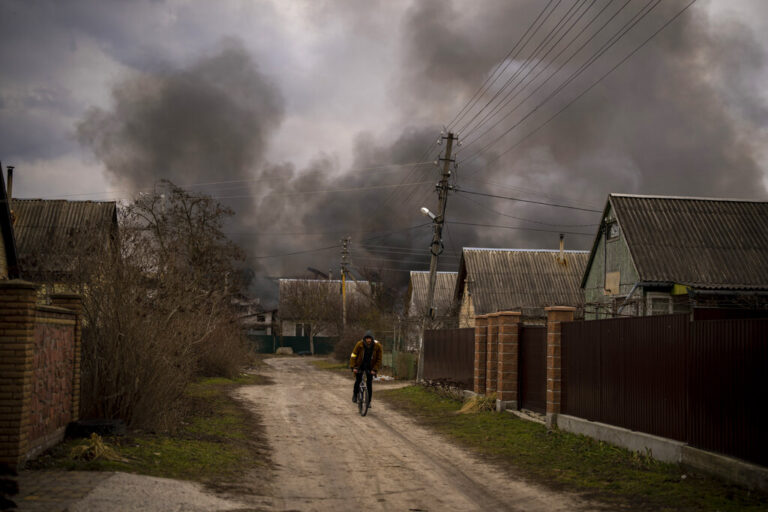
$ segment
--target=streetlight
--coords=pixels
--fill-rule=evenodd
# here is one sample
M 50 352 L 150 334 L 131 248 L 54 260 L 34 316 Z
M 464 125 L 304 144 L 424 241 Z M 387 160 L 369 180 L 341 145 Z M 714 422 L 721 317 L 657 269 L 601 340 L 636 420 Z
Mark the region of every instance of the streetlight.
M 433 213 L 426 207 L 421 207 L 420 212 L 424 215 L 428 217 L 432 220 L 435 221 L 437 217 L 434 213 Z

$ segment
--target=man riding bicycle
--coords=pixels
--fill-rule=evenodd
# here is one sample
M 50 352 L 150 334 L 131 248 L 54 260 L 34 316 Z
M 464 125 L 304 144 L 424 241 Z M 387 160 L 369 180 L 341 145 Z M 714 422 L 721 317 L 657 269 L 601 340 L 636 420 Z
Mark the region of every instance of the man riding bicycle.
M 377 373 L 382 363 L 383 349 L 381 343 L 375 340 L 372 331 L 366 331 L 363 339 L 357 342 L 352 352 L 350 360 L 350 366 L 356 375 L 353 393 L 353 402 L 357 402 L 357 396 L 362 377 L 364 371 L 368 371 L 366 383 L 368 390 L 368 406 L 370 406 L 370 401 L 372 393 L 372 382 L 373 378 Z

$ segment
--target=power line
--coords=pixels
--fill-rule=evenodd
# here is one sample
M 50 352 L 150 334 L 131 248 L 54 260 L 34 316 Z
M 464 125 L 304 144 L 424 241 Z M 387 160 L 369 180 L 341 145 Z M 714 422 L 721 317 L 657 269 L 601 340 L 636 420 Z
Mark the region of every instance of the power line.
M 486 167 L 500 158 L 517 148 L 526 140 L 545 127 L 554 119 L 567 109 L 623 64 L 642 48 L 651 40 L 673 22 L 693 5 L 698 0 L 691 0 L 688 4 L 654 32 L 631 52 L 599 78 L 583 91 L 539 126 L 503 152 L 485 162 Z
M 451 221 L 447 224 L 492 228 L 509 229 L 541 232 L 565 234 L 581 236 L 593 237 L 594 233 L 573 232 L 558 230 L 551 230 L 539 228 L 534 228 L 514 226 L 497 225 L 463 222 L 455 221 Z
M 508 53 L 496 66 L 492 72 L 475 92 L 468 102 L 462 108 L 447 125 L 448 130 L 452 128 L 461 121 L 466 114 L 474 107 L 480 99 L 493 85 L 503 74 L 516 57 L 510 58 L 522 41 L 525 38 L 554 0 L 549 1 Z M 560 3 L 560 0 L 557 4 L 542 22 L 534 31 L 531 37 L 537 32 Z M 500 73 L 494 78 L 494 76 L 501 66 L 504 61 L 506 63 Z M 489 83 L 492 78 L 493 81 Z
M 561 29 L 566 26 L 579 10 L 582 6 L 586 4 L 587 0 L 580 0 L 581 4 L 575 2 L 571 7 L 563 16 L 557 24 L 539 44 L 533 52 L 506 82 L 502 87 L 470 121 L 462 128 L 461 133 L 464 138 L 482 124 L 487 117 L 498 108 L 498 104 L 487 114 L 481 120 L 475 128 L 469 129 L 473 121 L 488 107 L 497 99 L 497 97 L 525 71 L 525 73 L 522 77 L 507 93 L 499 103 L 500 104 L 511 94 L 522 85 L 533 70 L 535 70 L 547 56 L 574 27 L 594 4 L 597 0 L 592 0 L 592 2 L 560 36 L 560 38 L 540 57 L 538 57 L 539 51 L 545 47 L 557 34 Z M 535 65 L 532 64 L 536 61 Z
M 463 145 L 464 150 L 475 142 L 480 139 L 515 111 L 554 77 L 590 42 L 632 1 L 627 0 L 624 4 L 611 16 L 556 69 L 510 111 L 482 133 L 476 136 L 471 140 Z M 530 82 L 513 95 L 511 95 L 512 90 L 507 95 L 504 102 L 472 129 L 470 133 L 463 134 L 467 137 L 499 113 L 543 73 L 552 66 L 563 53 L 574 44 L 577 39 L 583 34 L 586 29 L 594 23 L 613 2 L 615 0 L 610 0 L 603 7 L 574 37 L 568 44 L 563 47 L 553 59 L 532 78 Z
M 322 194 L 333 193 L 352 192 L 372 190 L 392 188 L 430 183 L 429 181 L 423 181 L 419 182 L 413 182 L 396 184 L 340 189 L 312 190 L 290 192 L 284 193 L 269 193 L 261 197 L 291 196 L 298 195 L 303 195 Z M 211 196 L 212 199 L 222 200 L 235 199 L 255 199 L 255 196 L 251 195 L 242 195 L 238 196 Z
M 302 177 L 300 176 L 279 176 L 264 178 L 238 180 L 234 180 L 203 182 L 197 182 L 182 184 L 173 184 L 180 188 L 196 187 L 220 185 L 258 183 L 279 180 L 291 180 Z M 344 174 L 348 173 L 375 170 L 410 167 L 412 168 L 427 165 L 434 165 L 434 161 L 420 161 L 400 164 L 389 164 L 349 169 L 343 171 Z M 126 189 L 114 189 L 97 192 L 90 192 L 71 194 L 57 195 L 56 198 L 76 197 L 85 196 L 102 195 L 116 193 L 126 193 L 151 191 L 155 190 L 155 187 L 146 187 L 130 191 Z
M 533 60 L 543 45 L 549 42 L 553 36 L 560 28 L 563 23 L 571 14 L 579 3 L 579 1 L 583 4 L 586 0 L 577 0 L 558 21 L 555 25 L 539 43 L 538 45 L 525 60 L 523 63 L 494 95 L 485 104 L 482 108 L 475 113 L 470 120 L 457 130 L 462 136 L 466 136 L 464 132 L 485 109 L 489 107 L 497 98 L 519 75 Z
M 486 210 L 498 215 L 522 221 L 553 227 L 595 227 L 600 225 L 598 224 L 567 224 L 551 223 L 510 215 L 496 210 L 487 206 L 481 202 L 468 197 L 459 195 L 463 200 L 471 202 Z
M 560 92 L 593 63 L 612 47 L 654 9 L 658 6 L 661 0 L 650 0 L 634 17 L 626 23 L 587 61 L 557 88 L 553 91 L 522 118 L 498 137 L 468 157 L 461 161 L 461 163 L 473 160 L 516 128 L 548 101 Z M 648 38 L 575 98 L 531 134 L 538 130 L 580 98 L 632 56 L 641 48 L 686 10 L 698 0 L 693 0 Z M 498 159 L 500 155 L 491 161 Z M 502 154 L 507 154 L 508 150 Z
M 538 201 L 530 200 L 514 197 L 504 196 L 481 192 L 462 189 L 458 189 L 454 192 L 476 195 L 501 199 L 512 200 L 521 202 L 567 209 L 598 213 L 602 213 L 602 210 L 584 208 L 568 205 Z

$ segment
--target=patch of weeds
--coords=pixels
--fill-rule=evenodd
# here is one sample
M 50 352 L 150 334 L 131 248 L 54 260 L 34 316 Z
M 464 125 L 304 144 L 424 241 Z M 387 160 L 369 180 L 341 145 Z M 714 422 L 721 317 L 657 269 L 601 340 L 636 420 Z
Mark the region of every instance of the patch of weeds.
M 162 477 L 195 480 L 208 483 L 216 483 L 242 477 L 244 472 L 267 469 L 268 457 L 264 435 L 252 413 L 230 395 L 234 388 L 244 385 L 268 384 L 262 375 L 242 374 L 235 379 L 213 378 L 199 380 L 188 387 L 186 394 L 189 412 L 174 432 L 146 432 L 134 430 L 128 436 L 100 438 L 99 450 L 115 455 L 108 457 L 72 457 L 73 453 L 91 453 L 95 444 L 90 440 L 68 440 L 58 445 L 28 465 L 29 469 L 48 469 L 53 468 L 73 470 L 119 471 Z
M 692 473 L 679 465 L 663 463 L 651 458 L 648 453 L 636 453 L 584 436 L 548 429 L 542 425 L 520 419 L 513 415 L 484 411 L 467 414 L 455 414 L 465 405 L 462 401 L 451 399 L 420 386 L 411 386 L 406 388 L 379 391 L 378 396 L 421 422 L 490 460 L 497 462 L 516 475 L 555 489 L 580 493 L 589 498 L 604 502 L 610 507 L 634 510 L 684 510 L 755 511 L 768 509 L 768 497 L 733 486 L 707 476 Z

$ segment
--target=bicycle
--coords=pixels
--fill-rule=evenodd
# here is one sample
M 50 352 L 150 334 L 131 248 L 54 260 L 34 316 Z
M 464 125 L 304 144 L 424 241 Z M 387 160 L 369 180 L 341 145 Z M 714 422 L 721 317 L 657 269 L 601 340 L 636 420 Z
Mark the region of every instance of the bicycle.
M 369 406 L 369 391 L 367 387 L 368 370 L 363 370 L 363 371 L 358 390 L 357 399 L 358 408 L 360 416 L 366 416 Z

